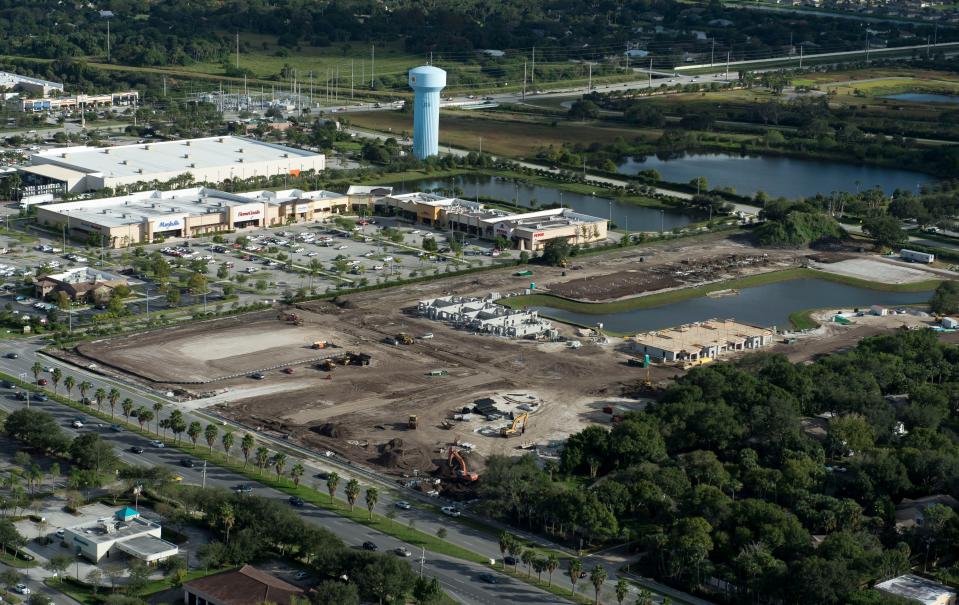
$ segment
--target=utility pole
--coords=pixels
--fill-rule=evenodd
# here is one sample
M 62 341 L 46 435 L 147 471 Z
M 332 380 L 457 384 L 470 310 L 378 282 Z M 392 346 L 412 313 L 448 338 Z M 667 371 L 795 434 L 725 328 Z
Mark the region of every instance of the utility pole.
M 592 86 L 591 85 L 591 79 L 592 63 L 588 63 L 588 85 L 586 93 L 588 95 L 591 90 Z
M 526 94 L 527 74 L 527 64 L 525 60 L 524 61 L 524 68 L 523 83 L 522 96 L 522 100 L 525 101 Z
M 423 575 L 423 570 L 425 562 L 425 547 L 422 547 L 421 555 L 420 560 L 420 569 L 419 576 L 422 577 Z
M 236 32 L 236 68 L 239 69 L 239 59 L 240 55 L 239 38 L 238 32 Z
M 354 97 L 354 87 L 355 65 L 355 60 L 351 59 L 351 80 L 350 99 L 352 100 Z
M 710 66 L 712 67 L 714 64 L 715 44 L 715 38 L 713 38 L 712 41 L 711 53 Z
M 930 38 L 927 34 L 927 60 L 929 59 L 930 55 L 931 48 L 930 47 Z
M 802 44 L 800 44 L 800 52 L 799 69 L 802 69 L 803 63 L 803 51 L 804 49 Z
M 163 96 L 166 97 L 167 95 L 167 88 L 165 74 L 162 78 L 163 92 Z
M 312 108 L 314 105 L 314 100 L 313 77 L 313 73 L 312 69 L 309 73 L 309 106 Z
M 866 34 L 865 56 L 865 60 L 868 65 L 869 62 L 869 49 L 870 51 L 869 42 L 869 31 L 867 27 Z
M 110 21 L 108 17 L 107 22 L 107 61 L 109 62 L 111 57 L 111 53 L 110 30 Z
M 205 459 L 204 462 L 202 470 L 202 488 L 206 489 L 205 488 L 206 486 L 207 468 L 207 462 Z
M 535 45 L 532 48 L 532 56 L 531 73 L 530 71 L 531 78 L 530 80 L 531 84 L 535 84 Z
M 371 82 L 370 87 L 372 91 L 374 89 L 375 67 L 375 44 L 371 44 Z
M 628 73 L 629 69 L 629 65 L 630 53 L 629 45 L 627 42 L 626 47 L 625 58 L 626 70 Z
M 730 51 L 727 51 L 726 67 L 725 72 L 725 80 L 728 81 L 729 77 L 729 71 L 730 55 Z
M 651 56 L 650 61 L 648 76 L 648 87 L 651 91 L 652 87 L 653 65 L 653 60 Z

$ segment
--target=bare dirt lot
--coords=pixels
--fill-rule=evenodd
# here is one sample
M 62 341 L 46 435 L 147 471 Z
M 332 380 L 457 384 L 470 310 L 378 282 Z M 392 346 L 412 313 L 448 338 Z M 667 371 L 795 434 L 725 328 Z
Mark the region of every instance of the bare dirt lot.
M 516 453 L 523 444 L 547 449 L 592 422 L 610 423 L 609 407 L 617 414 L 644 405 L 638 385 L 646 371 L 626 365 L 629 349 L 621 338 L 604 343 L 576 335 L 584 346 L 574 350 L 561 343 L 508 340 L 465 333 L 445 324 L 420 318 L 413 311 L 418 300 L 453 294 L 471 296 L 517 291 L 527 286 L 531 278 L 513 276 L 514 266 L 498 270 L 352 295 L 330 302 L 310 302 L 293 309 L 257 313 L 77 346 L 80 355 L 119 370 L 156 389 L 184 389 L 183 405 L 212 411 L 256 429 L 401 474 L 447 469 L 444 452 L 452 444 L 473 444 L 470 465 L 481 471 L 483 458 L 495 453 Z M 663 279 L 678 271 L 677 281 L 719 279 L 723 276 L 767 271 L 801 263 L 808 252 L 757 250 L 740 241 L 712 235 L 576 259 L 580 269 L 531 266 L 536 282 L 568 295 L 618 296 L 655 285 L 645 275 Z M 524 435 L 508 439 L 497 435 L 508 419 L 455 421 L 454 416 L 484 397 L 506 398 L 523 394 L 536 394 Z M 850 345 L 867 333 L 890 328 L 884 325 L 864 326 L 864 330 L 815 335 L 780 350 L 798 360 Z M 309 348 L 315 340 L 328 340 L 341 347 L 332 351 L 359 351 L 372 356 L 369 366 L 336 366 L 331 372 L 318 367 L 317 359 L 328 351 Z M 402 332 L 418 337 L 432 332 L 433 336 L 410 345 L 388 345 L 384 339 Z M 672 367 L 653 367 L 652 382 L 663 383 L 680 372 Z M 287 311 L 299 315 L 299 325 L 281 319 Z M 252 380 L 247 373 L 263 370 L 264 380 Z M 573 328 L 557 325 L 563 335 L 574 336 Z M 416 415 L 417 429 L 408 428 L 409 416 Z M 520 413 L 523 409 L 513 402 L 507 412 Z M 446 370 L 446 376 L 429 376 L 431 370 Z

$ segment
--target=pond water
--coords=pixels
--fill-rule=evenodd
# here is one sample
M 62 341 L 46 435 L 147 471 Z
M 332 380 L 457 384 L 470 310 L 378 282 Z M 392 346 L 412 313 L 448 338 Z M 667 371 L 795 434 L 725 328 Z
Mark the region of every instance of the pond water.
M 668 209 L 664 210 L 645 207 L 608 198 L 572 193 L 555 188 L 528 184 L 495 176 L 481 175 L 460 175 L 439 179 L 427 178 L 391 183 L 398 193 L 441 190 L 449 194 L 458 189 L 457 195 L 465 199 L 488 198 L 509 202 L 515 199 L 520 206 L 531 207 L 534 199 L 540 207 L 554 203 L 560 203 L 586 214 L 611 219 L 619 228 L 634 231 L 661 231 L 684 226 L 695 220 L 692 216 Z
M 888 194 L 898 189 L 915 191 L 917 186 L 935 180 L 931 176 L 912 171 L 826 161 L 780 157 L 745 156 L 726 154 L 690 154 L 680 158 L 663 160 L 651 155 L 645 159 L 628 158 L 617 166 L 621 174 L 634 175 L 645 169 L 656 169 L 665 181 L 687 183 L 700 176 L 706 177 L 709 188 L 733 187 L 737 193 L 750 196 L 761 190 L 772 197 L 799 198 L 844 191 L 851 192 L 878 187 Z
M 556 319 L 587 325 L 603 323 L 605 328 L 615 332 L 628 333 L 650 331 L 710 319 L 735 319 L 742 322 L 764 327 L 777 326 L 787 328 L 789 324 L 788 318 L 791 313 L 808 309 L 831 308 L 841 309 L 862 308 L 875 304 L 894 306 L 904 304 L 927 302 L 932 292 L 890 292 L 867 289 L 816 278 L 804 278 L 742 289 L 739 294 L 712 298 L 705 296 L 655 307 L 614 313 L 597 314 L 573 312 L 546 306 L 532 307 L 542 313 Z
M 882 98 L 886 99 L 922 103 L 959 104 L 959 95 L 951 95 L 928 93 L 901 93 L 892 95 L 884 96 Z

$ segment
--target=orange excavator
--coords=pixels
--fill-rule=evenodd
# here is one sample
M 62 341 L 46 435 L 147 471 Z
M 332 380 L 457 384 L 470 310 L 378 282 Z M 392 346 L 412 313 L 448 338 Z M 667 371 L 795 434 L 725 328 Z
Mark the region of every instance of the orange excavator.
M 477 473 L 469 471 L 466 461 L 462 456 L 459 451 L 451 447 L 449 450 L 448 462 L 451 468 L 455 470 L 456 475 L 460 480 L 472 482 L 477 481 L 479 477 Z

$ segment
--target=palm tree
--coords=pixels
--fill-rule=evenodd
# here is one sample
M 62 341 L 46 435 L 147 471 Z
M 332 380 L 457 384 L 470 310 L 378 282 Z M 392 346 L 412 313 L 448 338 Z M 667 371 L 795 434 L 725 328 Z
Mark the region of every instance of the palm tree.
M 618 604 L 621 605 L 625 599 L 628 594 L 629 585 L 625 578 L 621 577 L 617 581 L 615 589 L 615 593 Z
M 305 471 L 304 467 L 301 463 L 297 462 L 291 469 L 290 474 L 295 487 L 298 487 L 301 478 Z
M 89 382 L 84 380 L 79 383 L 78 388 L 81 396 L 81 400 L 86 400 L 87 392 L 94 386 Z
M 642 589 L 639 593 L 636 600 L 635 605 L 654 605 L 653 594 L 647 589 Z
M 599 601 L 599 595 L 603 584 L 608 577 L 607 571 L 601 565 L 597 564 L 592 570 L 590 574 L 590 581 L 594 587 L 595 595 L 594 605 L 598 605 Z
M 59 382 L 62 378 L 62 372 L 59 368 L 55 368 L 51 374 L 51 378 L 54 386 L 54 393 L 56 395 Z
M 251 434 L 247 433 L 243 437 L 241 441 L 241 451 L 244 457 L 244 467 L 247 466 L 251 453 L 255 445 L 255 439 Z
M 582 570 L 582 564 L 578 559 L 574 559 L 569 562 L 568 573 L 572 586 L 572 593 L 575 593 L 576 585 L 581 576 Z
M 287 455 L 281 452 L 277 452 L 273 457 L 273 464 L 278 480 L 280 479 L 284 472 L 285 466 L 287 462 Z
M 157 420 L 156 433 L 159 437 L 160 423 L 160 412 L 163 407 L 163 403 L 158 401 L 153 403 L 153 409 L 155 416 Z
M 179 444 L 180 437 L 188 428 L 185 418 L 180 410 L 173 410 L 168 419 L 169 428 L 175 437 L 175 443 Z
M 107 395 L 106 391 L 101 387 L 96 389 L 94 393 L 94 398 L 96 402 L 98 412 L 101 410 L 103 401 L 106 399 Z
M 169 418 L 165 418 L 158 421 L 158 427 L 163 429 L 163 437 L 165 438 L 166 431 L 171 428 L 171 423 Z
M 210 423 L 206 427 L 204 431 L 204 436 L 209 446 L 210 452 L 212 456 L 214 445 L 216 441 L 218 434 L 218 430 L 215 424 Z
M 148 425 L 153 418 L 153 411 L 142 406 L 137 409 L 137 418 L 141 431 L 143 430 L 144 424 Z
M 228 543 L 230 532 L 236 521 L 235 512 L 232 506 L 226 503 L 224 503 L 221 507 L 218 512 L 219 519 L 225 530 L 225 543 Z
M 258 469 L 258 475 L 263 469 L 267 464 L 270 457 L 268 448 L 264 446 L 259 446 L 256 450 L 254 455 L 255 461 L 255 465 Z
M 551 553 L 547 556 L 546 563 L 546 570 L 548 573 L 548 586 L 551 586 L 551 581 L 552 575 L 559 565 L 559 561 L 557 556 L 553 553 Z
M 118 389 L 114 388 L 110 388 L 107 398 L 111 408 L 111 420 L 113 420 L 115 416 L 115 405 L 119 402 L 121 395 Z
M 360 491 L 360 487 L 358 481 L 354 478 L 348 481 L 345 488 L 345 493 L 352 512 L 353 510 Z
M 542 557 L 534 557 L 532 564 L 533 570 L 537 572 L 537 578 L 538 582 L 541 582 L 541 577 L 542 573 L 546 570 L 546 558 Z
M 500 549 L 503 560 L 503 566 L 504 572 L 506 563 L 505 560 L 505 556 L 510 546 L 514 539 L 512 535 L 505 531 L 500 533 L 498 540 L 499 549 Z
M 67 396 L 72 399 L 72 391 L 76 385 L 76 379 L 71 375 L 65 376 L 64 383 L 65 388 L 67 391 Z
M 223 434 L 221 439 L 221 443 L 225 454 L 229 461 L 230 451 L 234 444 L 235 437 L 232 431 L 228 431 Z
M 202 432 L 201 424 L 197 421 L 192 421 L 189 425 L 187 429 L 187 433 L 192 443 L 194 448 L 195 448 L 198 440 Z
M 335 472 L 331 472 L 327 479 L 327 488 L 330 498 L 331 504 L 333 501 L 335 492 L 337 487 L 340 480 L 339 475 Z
M 134 403 L 131 398 L 124 398 L 121 404 L 121 408 L 124 415 L 128 424 L 129 418 L 133 410 Z
M 369 513 L 369 519 L 372 520 L 373 515 L 373 511 L 377 503 L 378 499 L 378 490 L 374 487 L 367 487 L 365 494 L 365 499 L 366 503 Z
M 527 567 L 527 577 L 529 578 L 531 574 L 531 566 L 535 558 L 535 552 L 530 549 L 524 549 L 521 555 L 521 560 L 523 564 Z
M 35 361 L 31 367 L 31 371 L 33 374 L 35 379 L 34 381 L 35 383 L 39 381 L 39 376 L 43 371 L 43 367 L 39 361 Z

